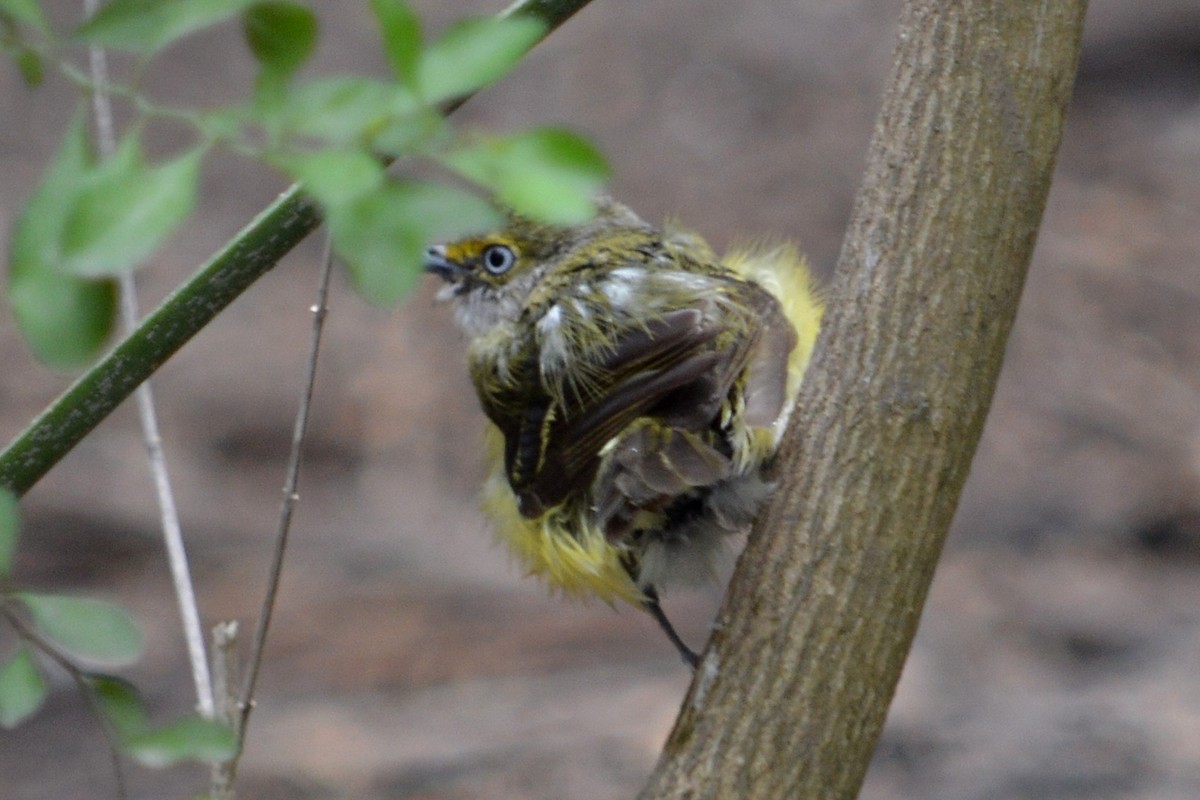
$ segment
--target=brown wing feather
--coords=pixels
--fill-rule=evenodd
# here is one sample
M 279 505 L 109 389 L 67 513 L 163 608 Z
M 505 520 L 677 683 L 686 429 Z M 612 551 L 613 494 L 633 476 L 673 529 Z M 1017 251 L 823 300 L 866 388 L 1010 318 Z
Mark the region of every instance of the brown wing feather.
M 602 448 L 633 421 L 642 416 L 657 416 L 678 427 L 707 427 L 745 362 L 755 336 L 741 336 L 733 347 L 719 346 L 717 340 L 724 328 L 720 320 L 709 319 L 698 307 L 672 311 L 622 335 L 598 360 L 593 357 L 589 392 L 560 392 L 567 407 L 558 406 L 547 391 L 526 407 L 527 413 L 509 439 L 507 467 L 510 483 L 517 495 L 522 514 L 533 517 L 576 492 L 585 491 L 595 475 Z M 534 449 L 538 454 L 536 468 L 530 468 Z

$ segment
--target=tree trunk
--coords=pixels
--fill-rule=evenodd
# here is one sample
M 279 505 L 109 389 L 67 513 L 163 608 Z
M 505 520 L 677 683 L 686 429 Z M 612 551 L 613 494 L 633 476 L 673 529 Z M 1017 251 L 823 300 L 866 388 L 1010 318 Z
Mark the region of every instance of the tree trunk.
M 826 319 L 778 463 L 779 490 L 755 528 L 735 575 L 707 652 L 642 800 L 670 798 L 852 798 L 857 795 L 883 723 L 989 408 L 1048 192 L 1077 61 L 1086 0 L 1039 2 L 1000 0 L 909 0 L 901 16 L 894 64 L 869 153 L 867 169 L 830 291 Z

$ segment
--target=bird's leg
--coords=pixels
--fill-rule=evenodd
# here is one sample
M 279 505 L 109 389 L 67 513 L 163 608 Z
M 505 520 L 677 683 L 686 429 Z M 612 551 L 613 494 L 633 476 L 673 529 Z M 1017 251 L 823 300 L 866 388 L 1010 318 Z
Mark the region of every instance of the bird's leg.
M 699 659 L 697 653 L 687 646 L 679 635 L 661 607 L 657 591 L 652 587 L 646 587 L 643 592 L 645 598 L 642 603 L 643 608 L 652 616 L 677 650 L 685 663 L 694 671 L 698 667 Z

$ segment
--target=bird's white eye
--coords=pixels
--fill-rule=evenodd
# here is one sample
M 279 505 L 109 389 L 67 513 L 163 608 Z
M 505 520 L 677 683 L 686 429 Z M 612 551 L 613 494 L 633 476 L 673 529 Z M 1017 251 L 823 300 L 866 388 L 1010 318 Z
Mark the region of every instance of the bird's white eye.
M 516 257 L 512 249 L 506 246 L 497 244 L 487 247 L 482 254 L 482 262 L 485 269 L 492 275 L 501 275 L 507 272 L 514 265 Z

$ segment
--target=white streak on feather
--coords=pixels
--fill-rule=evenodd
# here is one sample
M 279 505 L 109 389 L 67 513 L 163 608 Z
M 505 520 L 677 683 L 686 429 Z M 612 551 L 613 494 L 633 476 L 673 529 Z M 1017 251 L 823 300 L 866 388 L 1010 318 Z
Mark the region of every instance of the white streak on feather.
M 563 331 L 563 311 L 561 306 L 556 303 L 550 307 L 537 323 L 537 329 L 541 346 L 541 365 L 544 373 L 556 372 L 565 368 L 568 357 L 568 348 L 566 338 Z
M 614 269 L 609 272 L 610 278 L 627 282 L 635 286 L 643 280 L 646 274 L 646 270 L 640 266 L 628 266 Z
M 655 279 L 667 283 L 673 283 L 681 289 L 699 293 L 712 290 L 716 285 L 716 281 L 706 275 L 673 270 L 659 273 L 655 275 Z
M 642 281 L 640 275 L 634 277 L 618 276 L 615 270 L 611 277 L 600 285 L 601 290 L 614 309 L 625 309 L 630 306 L 637 293 L 638 284 Z

